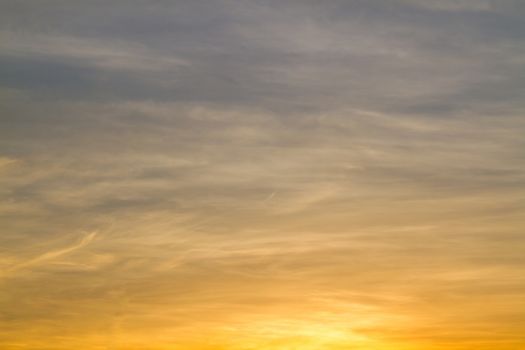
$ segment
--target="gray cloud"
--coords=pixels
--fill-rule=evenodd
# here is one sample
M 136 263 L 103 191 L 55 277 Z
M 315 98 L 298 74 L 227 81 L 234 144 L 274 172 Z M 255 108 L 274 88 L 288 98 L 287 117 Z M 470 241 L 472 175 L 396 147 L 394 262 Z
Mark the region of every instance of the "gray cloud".
M 496 4 L 484 10 L 467 11 L 471 2 L 449 2 L 458 5 L 457 12 L 441 11 L 408 2 L 383 4 L 379 2 L 333 2 L 325 7 L 306 2 L 225 2 L 189 4 L 157 2 L 130 7 L 120 2 L 106 12 L 86 4 L 68 4 L 55 13 L 52 2 L 36 6 L 12 5 L 12 15 L 21 19 L 43 12 L 33 24 L 50 27 L 41 37 L 30 37 L 32 25 L 13 30 L 6 18 L 7 50 L 26 58 L 4 63 L 6 82 L 31 91 L 43 83 L 62 93 L 75 92 L 76 98 L 152 99 L 251 105 L 267 108 L 327 108 L 337 105 L 350 105 L 375 109 L 428 112 L 473 109 L 475 105 L 500 104 L 503 99 L 519 102 L 522 83 L 522 21 L 511 12 L 493 10 L 506 7 Z M 56 15 L 60 17 L 62 27 L 53 27 Z M 122 67 L 129 68 L 125 74 L 121 72 Z M 499 91 L 508 91 L 503 97 Z

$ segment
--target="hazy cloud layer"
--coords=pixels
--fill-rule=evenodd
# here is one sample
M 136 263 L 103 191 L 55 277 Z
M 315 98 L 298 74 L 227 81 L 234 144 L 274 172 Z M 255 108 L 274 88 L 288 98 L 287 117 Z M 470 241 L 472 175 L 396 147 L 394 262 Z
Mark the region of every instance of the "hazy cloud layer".
M 525 167 L 525 7 L 519 0 L 375 1 L 111 1 L 0 1 L 0 280 L 0 347 L 7 349 L 368 349 L 515 349 L 525 345 L 524 223 Z

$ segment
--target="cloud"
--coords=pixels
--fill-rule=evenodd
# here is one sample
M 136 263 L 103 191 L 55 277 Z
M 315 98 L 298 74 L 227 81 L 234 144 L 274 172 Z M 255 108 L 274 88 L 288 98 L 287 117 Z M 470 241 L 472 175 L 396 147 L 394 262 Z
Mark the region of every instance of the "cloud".
M 12 166 L 18 162 L 18 160 L 7 157 L 0 157 L 0 169 L 6 169 Z
M 74 348 L 229 349 L 331 346 L 335 349 L 396 347 L 469 349 L 522 348 L 520 310 L 525 289 L 519 273 L 523 268 L 524 100 L 523 6 L 517 1 L 301 1 L 251 0 L 202 2 L 164 1 L 143 2 L 113 1 L 110 7 L 100 1 L 73 2 L 45 1 L 5 1 L 0 18 L 0 104 L 0 227 L 0 262 L 8 279 L 0 299 L 2 335 L 0 345 L 8 349 L 67 349 Z
M 57 15 L 49 11 L 55 3 L 31 9 L 45 14 L 25 29 L 3 30 L 8 39 L 3 46 L 4 74 L 4 84 L 43 96 L 53 92 L 79 99 L 139 99 L 252 106 L 290 111 L 305 109 L 322 109 L 352 105 L 356 108 L 429 114 L 490 107 L 509 108 L 509 101 L 518 103 L 523 79 L 520 61 L 522 42 L 520 22 L 507 13 L 479 12 L 461 12 L 453 19 L 446 13 L 427 9 L 429 3 L 397 2 L 393 5 L 338 2 L 325 6 L 293 1 L 279 2 L 279 11 L 269 2 L 254 3 L 246 1 L 235 5 L 227 1 L 195 6 L 160 2 L 146 7 L 140 4 L 132 7 L 116 2 L 115 8 L 106 12 L 81 4 L 68 4 L 63 10 L 71 12 L 71 19 L 62 22 L 65 29 L 33 36 L 33 25 L 49 26 Z M 12 17 L 28 20 L 27 3 L 10 7 Z M 451 8 L 477 6 L 480 2 L 449 1 L 438 6 Z M 88 19 L 96 18 L 96 28 Z
M 31 36 L 17 35 L 11 32 L 3 32 L 2 36 L 6 37 L 7 44 L 3 48 L 3 54 L 18 57 L 30 57 L 47 59 L 51 61 L 74 62 L 78 64 L 92 67 L 103 70 L 147 71 L 168 70 L 174 70 L 189 63 L 171 56 L 164 56 L 160 53 L 152 52 L 142 45 L 125 42 L 112 41 L 108 42 L 98 39 L 70 37 L 66 36 L 48 35 Z
M 49 262 L 71 253 L 84 247 L 90 243 L 94 239 L 98 232 L 92 232 L 85 235 L 77 244 L 57 250 L 53 250 L 49 251 L 30 259 L 26 261 L 20 262 L 12 266 L 7 268 L 4 277 L 15 273 L 21 270 L 37 267 L 44 265 Z

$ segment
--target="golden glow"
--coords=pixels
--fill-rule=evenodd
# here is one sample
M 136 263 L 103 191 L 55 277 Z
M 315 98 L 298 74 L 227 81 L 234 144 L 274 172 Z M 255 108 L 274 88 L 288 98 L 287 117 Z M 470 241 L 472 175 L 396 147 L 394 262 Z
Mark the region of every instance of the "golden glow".
M 47 167 L 21 159 L 4 161 L 3 176 L 11 186 L 64 176 L 87 179 L 81 187 L 67 182 L 42 189 L 44 195 L 63 209 L 25 201 L 3 203 L 6 211 L 33 219 L 10 222 L 11 232 L 36 232 L 49 226 L 46 241 L 25 238 L 26 245 L 18 245 L 15 235 L 11 244 L 19 249 L 3 256 L 2 299 L 4 315 L 3 349 L 131 349 L 172 350 L 186 349 L 271 350 L 364 349 L 368 350 L 461 349 L 511 349 L 519 343 L 520 323 L 512 320 L 524 304 L 521 288 L 522 271 L 512 262 L 519 258 L 515 237 L 523 226 L 523 218 L 518 211 L 499 211 L 516 204 L 523 191 L 488 188 L 484 193 L 454 192 L 442 193 L 426 185 L 407 182 L 368 183 L 377 157 L 407 169 L 457 162 L 453 151 L 427 161 L 426 154 L 405 155 L 384 149 L 374 151 L 355 149 L 283 149 L 277 159 L 264 147 L 252 149 L 247 157 L 259 157 L 260 161 L 203 158 L 183 161 L 176 149 L 146 157 L 125 153 L 108 169 L 100 155 L 93 158 L 89 167 L 79 163 L 45 160 Z M 169 175 L 195 168 L 197 172 L 183 181 L 172 175 L 125 179 L 137 167 L 143 171 L 160 168 Z M 199 111 L 189 111 L 191 117 L 218 119 L 223 111 Z M 135 197 L 156 196 L 161 204 L 137 202 Z M 110 201 L 106 210 L 90 207 L 120 197 L 125 205 Z M 53 224 L 55 209 L 70 213 Z M 243 191 L 243 182 L 262 189 L 254 193 Z M 84 210 L 95 210 L 95 216 L 85 219 Z M 393 175 L 388 173 L 375 175 L 380 181 Z M 101 172 L 113 180 L 98 182 Z M 164 197 L 163 191 L 173 191 L 173 196 Z M 331 170 L 327 164 L 342 165 Z

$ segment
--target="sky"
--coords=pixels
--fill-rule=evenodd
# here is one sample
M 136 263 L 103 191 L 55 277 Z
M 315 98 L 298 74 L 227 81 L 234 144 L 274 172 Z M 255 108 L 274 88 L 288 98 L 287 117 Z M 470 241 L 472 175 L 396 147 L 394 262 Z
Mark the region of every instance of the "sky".
M 149 0 L 0 0 L 0 348 L 9 350 L 516 350 L 525 348 L 525 4 L 522 0 Z

